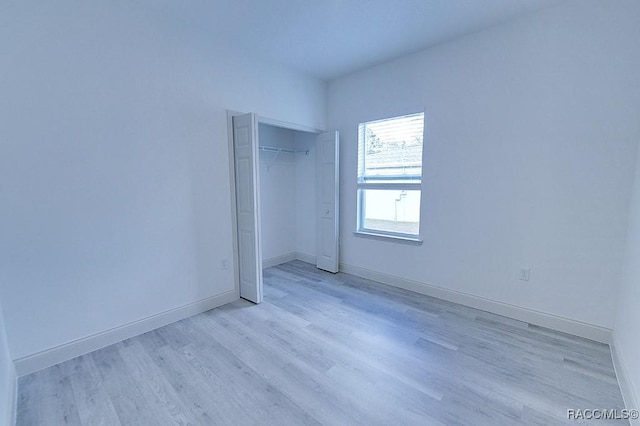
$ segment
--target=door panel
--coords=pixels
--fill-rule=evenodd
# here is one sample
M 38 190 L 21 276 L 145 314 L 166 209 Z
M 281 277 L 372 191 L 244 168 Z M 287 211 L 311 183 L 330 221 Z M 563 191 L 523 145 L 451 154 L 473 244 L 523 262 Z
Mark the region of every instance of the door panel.
M 326 203 L 331 205 L 334 201 L 335 193 L 335 184 L 331 178 L 334 174 L 335 164 L 325 163 L 321 171 L 323 177 L 322 186 L 322 202 Z M 323 152 L 323 155 L 331 156 L 331 153 Z M 325 146 L 325 151 L 327 149 Z M 329 177 L 328 179 L 324 177 Z
M 339 179 L 339 136 L 337 131 L 319 134 L 316 141 L 316 207 L 317 211 L 316 218 L 317 223 L 316 230 L 316 255 L 318 268 L 335 273 L 339 270 L 339 193 L 338 189 Z
M 322 256 L 326 258 L 334 256 L 334 244 L 331 238 L 323 238 L 322 241 L 323 241 L 322 252 Z M 326 217 L 328 218 L 322 218 L 322 235 L 332 235 L 335 226 L 333 218 Z
M 233 117 L 236 203 L 239 268 L 240 296 L 255 303 L 262 303 L 262 260 L 260 238 L 260 220 L 259 216 L 260 202 L 259 197 L 258 148 L 257 119 L 254 113 Z

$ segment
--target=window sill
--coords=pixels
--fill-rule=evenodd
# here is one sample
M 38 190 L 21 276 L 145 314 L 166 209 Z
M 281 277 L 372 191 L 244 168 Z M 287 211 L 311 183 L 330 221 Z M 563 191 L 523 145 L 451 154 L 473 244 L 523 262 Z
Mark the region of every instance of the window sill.
M 368 231 L 353 231 L 354 235 L 358 237 L 368 238 L 381 240 L 386 241 L 402 243 L 413 245 L 422 245 L 423 241 L 420 237 L 412 237 L 393 235 Z

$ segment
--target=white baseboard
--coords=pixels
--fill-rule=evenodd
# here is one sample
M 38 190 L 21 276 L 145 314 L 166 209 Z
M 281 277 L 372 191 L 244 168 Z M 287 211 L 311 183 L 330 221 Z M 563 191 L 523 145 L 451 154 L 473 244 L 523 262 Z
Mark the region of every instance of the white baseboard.
M 263 269 L 275 266 L 295 260 L 298 260 L 315 265 L 316 263 L 316 256 L 314 255 L 299 252 L 295 252 L 280 256 L 269 258 L 263 260 L 262 265 Z
M 266 259 L 262 260 L 262 265 L 263 269 L 271 267 L 292 261 L 297 259 L 296 254 L 297 253 L 293 252 L 287 254 Z
M 566 333 L 609 344 L 611 340 L 611 329 L 525 308 L 440 287 L 432 284 L 415 281 L 347 264 L 340 263 L 340 271 L 346 273 L 369 279 L 393 286 L 456 303 L 497 314 Z
M 628 371 L 623 357 L 619 350 L 619 347 L 617 343 L 615 333 L 613 333 L 611 346 L 612 358 L 615 371 L 621 391 L 625 406 L 628 409 L 640 409 L 639 401 L 633 385 L 628 374 Z M 631 419 L 630 422 L 632 426 L 640 426 L 640 419 Z
M 300 261 L 314 265 L 316 264 L 316 256 L 314 255 L 298 252 L 295 253 L 296 256 L 296 260 L 300 260 Z
M 189 317 L 220 306 L 238 299 L 238 294 L 235 289 L 225 293 L 207 298 L 160 313 L 102 332 L 66 343 L 49 349 L 14 360 L 17 375 L 22 376 L 93 351 Z

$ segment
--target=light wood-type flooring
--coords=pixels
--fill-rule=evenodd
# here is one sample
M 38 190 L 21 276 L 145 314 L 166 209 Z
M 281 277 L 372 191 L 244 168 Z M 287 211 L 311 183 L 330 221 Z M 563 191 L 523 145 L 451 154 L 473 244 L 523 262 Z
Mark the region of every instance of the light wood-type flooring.
M 627 424 L 623 421 L 594 420 L 590 423 L 567 419 L 567 409 L 623 409 L 623 405 L 608 346 L 463 306 L 387 286 L 349 275 L 325 273 L 306 263 L 295 261 L 265 270 L 265 302 L 257 306 L 241 300 L 20 378 L 17 425 L 458 425 L 495 425 Z

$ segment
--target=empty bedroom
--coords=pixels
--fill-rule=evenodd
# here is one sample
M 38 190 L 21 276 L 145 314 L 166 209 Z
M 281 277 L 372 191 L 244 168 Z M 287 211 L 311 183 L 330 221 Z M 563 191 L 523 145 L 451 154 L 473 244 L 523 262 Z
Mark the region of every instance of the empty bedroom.
M 281 0 L 42 2 L 0 1 L 0 425 L 640 425 L 640 57 L 640 2 L 636 0 L 329 0 L 320 2 Z

